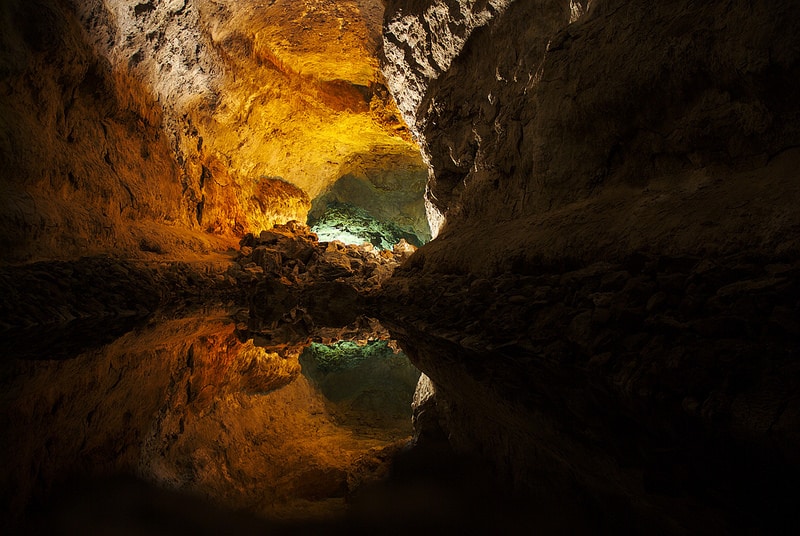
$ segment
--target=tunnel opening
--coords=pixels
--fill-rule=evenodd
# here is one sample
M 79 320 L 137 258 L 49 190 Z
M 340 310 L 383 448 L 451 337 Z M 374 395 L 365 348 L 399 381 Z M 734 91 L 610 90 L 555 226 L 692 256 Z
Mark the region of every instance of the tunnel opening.
M 377 147 L 372 153 L 352 155 L 342 166 L 346 171 L 328 188 L 312 200 L 307 223 L 322 241 L 338 240 L 346 244 L 358 245 L 368 243 L 380 250 L 390 249 L 402 239 L 418 248 L 432 238 L 425 208 L 424 195 L 427 176 L 427 169 L 419 154 L 396 154 Z
M 418 248 L 426 242 L 426 237 L 404 229 L 394 223 L 380 220 L 362 208 L 348 203 L 331 202 L 327 205 L 321 215 L 317 218 L 309 218 L 308 224 L 312 231 L 316 233 L 321 241 L 330 241 L 337 240 L 346 244 L 358 245 L 368 243 L 380 250 L 390 250 L 396 244 L 403 240 Z

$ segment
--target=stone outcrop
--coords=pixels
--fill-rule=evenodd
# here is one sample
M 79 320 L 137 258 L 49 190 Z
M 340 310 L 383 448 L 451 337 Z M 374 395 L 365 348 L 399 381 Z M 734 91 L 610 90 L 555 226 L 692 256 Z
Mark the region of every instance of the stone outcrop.
M 388 2 L 385 21 L 386 76 L 431 168 L 427 201 L 447 220 L 438 238 L 418 251 L 384 286 L 384 323 L 436 387 L 435 409 L 454 449 L 490 460 L 498 474 L 531 495 L 545 517 L 552 511 L 573 512 L 560 526 L 582 531 L 651 530 L 656 523 L 664 533 L 784 529 L 797 496 L 789 484 L 798 473 L 797 377 L 799 218 L 797 101 L 786 91 L 800 71 L 797 37 L 798 8 L 794 3 L 705 5 L 691 3 L 518 1 L 498 5 L 450 1 L 435 4 Z M 487 14 L 472 27 L 476 12 Z

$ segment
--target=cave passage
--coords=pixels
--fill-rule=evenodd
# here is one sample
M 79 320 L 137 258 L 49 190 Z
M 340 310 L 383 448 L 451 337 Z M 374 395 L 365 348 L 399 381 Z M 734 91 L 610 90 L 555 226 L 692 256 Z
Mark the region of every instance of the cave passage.
M 0 15 L 0 466 L 0 533 L 85 534 L 289 534 L 800 534 L 800 98 L 800 1 L 722 2 L 627 0 L 238 0 L 1 0 Z
M 416 247 L 422 246 L 425 242 L 425 238 L 401 228 L 392 222 L 380 221 L 363 209 L 346 203 L 333 202 L 329 204 L 318 218 L 309 218 L 308 223 L 312 231 L 316 233 L 321 241 L 330 241 L 337 240 L 347 244 L 355 245 L 368 243 L 380 250 L 388 250 L 403 240 Z
M 427 173 L 420 156 L 377 154 L 357 158 L 357 170 L 343 175 L 325 191 L 312 200 L 307 223 L 322 241 L 338 240 L 344 243 L 357 245 L 367 243 L 380 250 L 389 250 L 402 239 L 416 247 L 420 247 L 431 239 L 431 231 L 427 219 L 424 201 L 425 184 Z

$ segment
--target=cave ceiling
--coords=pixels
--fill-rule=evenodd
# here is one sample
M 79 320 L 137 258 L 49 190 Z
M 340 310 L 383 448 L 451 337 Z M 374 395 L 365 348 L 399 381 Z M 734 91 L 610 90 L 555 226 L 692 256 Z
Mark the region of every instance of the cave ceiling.
M 5 84 L 16 97 L 5 103 L 3 132 L 15 131 L 2 146 L 9 175 L 15 176 L 3 213 L 29 229 L 49 227 L 74 242 L 61 252 L 83 253 L 115 247 L 135 249 L 140 240 L 126 241 L 131 227 L 141 228 L 133 234 L 168 243 L 192 241 L 175 235 L 175 228 L 219 236 L 239 236 L 294 219 L 305 221 L 313 199 L 327 191 L 342 175 L 375 176 L 397 161 L 396 170 L 418 175 L 425 170 L 419 152 L 387 89 L 378 65 L 383 6 L 379 0 L 339 1 L 139 1 L 92 0 L 85 2 L 11 2 L 2 9 L 11 29 L 4 39 Z M 20 239 L 10 231 L 6 239 L 22 258 L 38 257 L 55 248 L 33 233 Z M 66 184 L 63 203 L 52 200 L 53 182 Z M 39 133 L 60 122 L 53 136 L 43 140 Z M 42 80 L 33 93 L 28 86 L 37 77 Z

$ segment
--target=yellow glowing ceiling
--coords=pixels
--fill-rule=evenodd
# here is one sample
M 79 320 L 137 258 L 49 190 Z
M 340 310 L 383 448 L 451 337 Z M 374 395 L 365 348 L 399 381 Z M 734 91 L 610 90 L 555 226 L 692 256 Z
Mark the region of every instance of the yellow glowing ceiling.
M 302 189 L 311 199 L 323 192 L 347 170 L 343 167 L 352 155 L 395 154 L 407 161 L 410 155 L 418 155 L 418 150 L 408 134 L 392 101 L 375 87 L 382 82 L 377 59 L 382 11 L 380 2 L 355 1 L 323 2 L 277 0 L 273 2 L 237 2 L 229 17 L 217 18 L 210 33 L 226 63 L 224 86 L 213 114 L 198 113 L 196 122 L 201 128 L 209 150 L 216 161 L 224 162 L 230 176 L 246 190 L 248 182 L 264 177 L 278 177 Z

